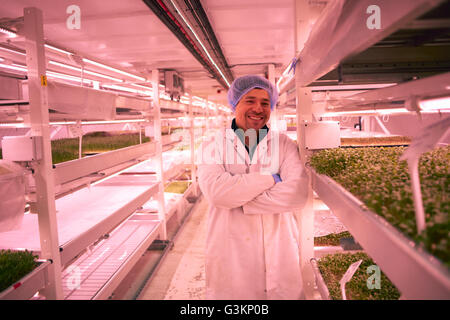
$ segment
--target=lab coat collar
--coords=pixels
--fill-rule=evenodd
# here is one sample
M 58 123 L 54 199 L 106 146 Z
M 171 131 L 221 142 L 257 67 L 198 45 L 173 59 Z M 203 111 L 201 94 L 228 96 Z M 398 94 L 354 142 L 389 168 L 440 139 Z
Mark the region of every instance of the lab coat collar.
M 231 126 L 232 130 L 225 130 L 225 136 L 227 140 L 232 143 L 235 150 L 238 155 L 245 161 L 246 165 L 248 165 L 256 160 L 255 155 L 260 161 L 267 153 L 268 146 L 272 139 L 273 132 L 270 131 L 268 127 L 264 125 L 263 129 L 267 129 L 269 131 L 257 145 L 254 151 L 252 160 L 250 160 L 249 154 L 242 143 L 239 138 L 234 131 L 235 131 L 237 127 L 235 124 L 235 119 L 233 119 Z
M 233 131 L 229 130 L 225 130 L 226 132 L 225 136 L 228 140 L 235 141 L 236 136 L 237 137 L 234 131 L 237 130 L 238 128 L 235 123 L 235 119 L 233 119 L 231 124 L 231 128 Z M 262 140 L 259 141 L 258 145 L 266 139 L 268 139 L 269 142 L 271 138 L 270 132 L 270 128 L 266 125 L 261 129 L 265 129 L 268 131 L 267 133 Z

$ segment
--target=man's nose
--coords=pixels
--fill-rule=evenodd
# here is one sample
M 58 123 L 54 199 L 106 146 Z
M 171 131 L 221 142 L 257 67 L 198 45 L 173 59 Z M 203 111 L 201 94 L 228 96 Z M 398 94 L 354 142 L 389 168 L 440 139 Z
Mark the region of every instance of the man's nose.
M 256 101 L 254 106 L 253 111 L 258 112 L 263 112 L 263 108 L 262 103 L 261 101 Z

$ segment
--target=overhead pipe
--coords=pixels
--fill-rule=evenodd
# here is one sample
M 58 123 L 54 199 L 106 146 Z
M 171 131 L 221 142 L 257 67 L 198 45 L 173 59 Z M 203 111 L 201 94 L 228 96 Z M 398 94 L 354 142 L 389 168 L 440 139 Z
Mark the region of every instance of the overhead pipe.
M 195 19 L 199 26 L 201 26 L 206 36 L 206 38 L 212 49 L 213 49 L 225 70 L 229 79 L 234 80 L 234 77 L 231 69 L 224 55 L 219 43 L 217 39 L 207 16 L 199 0 L 184 0 L 187 7 L 192 11 L 194 19 Z
M 216 74 L 210 62 L 206 59 L 201 51 L 178 20 L 172 14 L 164 3 L 160 0 L 142 0 L 154 13 L 172 32 L 192 54 L 207 70 L 212 76 L 215 79 L 225 88 L 227 88 L 227 86 L 223 80 Z

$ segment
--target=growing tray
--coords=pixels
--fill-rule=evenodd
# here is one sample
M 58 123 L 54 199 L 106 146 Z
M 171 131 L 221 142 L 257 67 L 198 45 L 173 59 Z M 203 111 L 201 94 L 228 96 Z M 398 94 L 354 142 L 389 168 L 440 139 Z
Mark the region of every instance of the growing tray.
M 341 280 L 353 264 L 361 260 L 356 269 L 353 269 L 354 274 L 347 278 L 348 282 L 345 289 L 348 300 L 398 300 L 401 294 L 398 290 L 386 276 L 380 268 L 377 272 L 374 268 L 374 262 L 366 253 L 358 251 L 353 252 L 339 253 L 338 252 L 327 255 L 317 260 L 313 258 L 310 262 L 312 266 L 318 290 L 323 300 L 343 299 L 341 288 Z
M 339 184 L 332 179 L 325 175 L 319 174 L 311 167 L 313 189 L 324 202 L 347 228 L 350 232 L 395 285 L 406 299 L 450 299 L 450 274 L 448 270 L 439 260 L 422 249 L 414 242 L 388 223 L 385 219 L 371 211 L 358 199 Z
M 50 264 L 50 261 L 38 260 L 40 264 L 28 274 L 0 293 L 0 300 L 27 300 L 33 297 L 38 291 L 46 286 L 47 276 L 47 269 Z

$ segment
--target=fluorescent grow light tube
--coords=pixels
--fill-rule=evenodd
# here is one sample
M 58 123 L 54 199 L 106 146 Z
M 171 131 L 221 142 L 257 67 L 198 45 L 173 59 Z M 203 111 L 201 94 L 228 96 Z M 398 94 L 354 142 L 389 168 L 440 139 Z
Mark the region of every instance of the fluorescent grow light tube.
M 91 71 L 87 70 L 85 70 L 83 71 L 82 68 L 72 66 L 54 61 L 50 60 L 49 63 L 50 64 L 61 67 L 79 72 L 83 72 L 87 74 L 105 78 L 114 81 L 119 82 L 123 82 L 123 80 L 106 75 Z
M 0 67 L 3 68 L 14 70 L 18 71 L 27 72 L 27 68 L 25 67 L 24 67 L 17 65 L 13 65 L 1 64 L 0 62 Z
M 45 47 L 52 50 L 62 53 L 70 55 L 74 54 L 72 53 L 67 51 L 53 46 L 48 44 L 44 44 Z M 10 38 L 14 38 L 18 35 L 14 32 L 4 28 L 0 27 L 0 32 L 5 34 L 9 36 Z M 25 55 L 24 53 L 18 52 L 14 50 L 10 50 L 5 48 L 1 48 L 8 51 L 16 53 L 23 55 Z
M 15 50 L 7 48 L 0 46 L 0 50 L 6 51 L 11 53 L 18 54 L 24 56 L 26 56 L 26 54 L 22 52 Z
M 152 90 L 152 88 L 150 87 L 145 86 L 137 84 L 135 84 L 131 83 L 132 86 L 134 86 L 142 88 L 148 90 Z
M 116 90 L 128 92 L 132 93 L 139 94 L 147 96 L 152 96 L 152 92 L 150 91 L 145 91 L 134 89 L 116 85 L 102 85 L 102 87 Z
M 170 1 L 177 11 L 181 17 L 193 34 L 202 47 L 209 59 L 218 71 L 228 86 L 229 88 L 230 86 L 230 84 L 224 75 L 221 70 L 214 61 L 210 55 L 208 51 L 203 44 L 193 29 L 183 15 L 182 12 L 175 4 L 172 0 L 170 0 Z
M 142 81 L 146 81 L 147 79 L 143 77 L 137 76 L 135 75 L 121 70 L 107 66 L 103 64 L 97 62 L 84 58 L 83 57 L 83 61 L 90 64 L 112 71 L 128 76 L 136 79 Z
M 130 73 L 110 67 L 94 61 L 84 58 L 83 57 L 83 61 L 91 64 L 97 66 L 104 68 L 108 70 L 116 72 L 142 81 L 146 81 L 146 79 L 142 77 L 134 75 Z M 73 53 L 56 47 L 48 44 L 43 45 L 48 49 L 52 50 L 65 54 L 69 55 L 73 55 Z M 97 73 L 94 74 L 94 72 L 90 71 L 89 72 L 85 70 L 86 73 L 88 73 L 102 77 L 110 79 L 110 80 L 123 82 L 124 81 L 118 79 Z M 2 50 L 26 56 L 26 54 L 18 51 L 6 48 L 0 46 L 0 49 Z M 0 27 L 0 32 L 7 33 L 5 34 L 11 33 L 11 32 Z
M 323 116 L 328 117 L 346 115 L 350 115 L 355 114 L 355 115 L 362 114 L 386 114 L 405 113 L 409 113 L 409 111 L 405 108 L 393 108 L 389 109 L 372 109 L 347 111 L 326 112 L 326 113 L 321 116 Z
M 7 35 L 9 38 L 13 38 L 17 37 L 17 34 L 14 32 L 5 28 L 1 27 L 0 28 L 0 32 Z
M 307 87 L 307 88 L 312 90 L 313 91 L 322 91 L 343 90 L 363 90 L 376 89 L 393 86 L 397 84 L 398 83 L 386 83 L 384 84 L 372 84 L 350 85 L 341 85 L 319 86 L 315 86 Z
M 83 80 L 80 78 L 75 76 L 67 75 L 51 71 L 47 71 L 46 73 L 48 77 L 66 80 L 73 81 L 80 83 L 83 81 L 83 83 L 89 84 L 94 82 L 93 80 L 87 79 L 83 79 Z
M 450 97 L 443 97 L 434 99 L 421 100 L 419 103 L 420 109 L 425 111 L 438 110 L 446 110 L 450 109 Z
M 409 113 L 410 111 L 405 108 L 391 108 L 393 109 L 388 109 L 374 110 L 378 113 L 383 115 L 387 114 L 402 113 Z
M 49 49 L 65 54 L 70 55 L 71 55 L 74 53 L 58 48 L 48 44 L 45 44 L 44 46 Z
M 81 83 L 81 78 L 74 76 L 62 74 L 57 72 L 47 70 L 46 75 L 51 78 L 63 79 L 64 80 L 74 81 L 80 83 Z M 27 68 L 25 66 L 17 64 L 8 65 L 0 64 L 0 67 L 2 67 L 14 70 L 20 71 L 27 72 Z M 94 81 L 90 79 L 83 79 L 83 83 L 85 83 L 89 84 Z
M 89 125 L 98 124 L 108 124 L 127 123 L 134 123 L 145 122 L 148 120 L 142 119 L 131 119 L 129 120 L 114 120 L 94 121 L 82 121 L 81 124 Z M 77 124 L 77 122 L 73 121 L 66 121 L 64 122 L 50 122 L 50 125 L 66 125 Z

